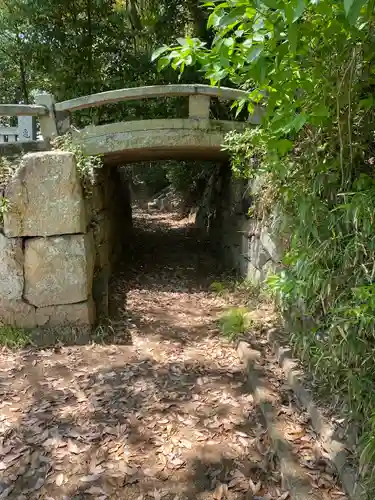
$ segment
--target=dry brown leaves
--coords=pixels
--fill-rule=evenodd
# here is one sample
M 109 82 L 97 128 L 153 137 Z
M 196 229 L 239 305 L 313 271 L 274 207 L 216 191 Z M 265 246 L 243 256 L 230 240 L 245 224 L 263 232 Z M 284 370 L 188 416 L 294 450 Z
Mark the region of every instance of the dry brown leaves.
M 215 320 L 227 303 L 206 290 L 214 275 L 215 264 L 210 260 L 205 247 L 200 255 L 178 219 L 154 215 L 162 231 L 155 231 L 154 222 L 142 215 L 147 231 L 139 236 L 139 245 L 131 273 L 115 285 L 118 300 L 126 304 L 126 318 L 132 333 L 133 345 L 85 345 L 16 353 L 4 351 L 0 353 L 0 499 L 15 498 L 20 500 L 80 498 L 146 500 L 222 499 L 287 500 L 290 494 L 281 489 L 280 477 L 268 437 L 258 420 L 252 397 L 245 390 L 243 372 L 232 346 L 217 335 Z M 304 422 L 295 419 L 289 408 L 280 401 L 280 413 L 285 412 L 288 435 L 305 462 L 313 482 L 328 491 L 335 491 L 332 475 L 316 467 L 312 453 L 314 441 Z M 278 391 L 281 384 L 273 371 L 273 382 Z

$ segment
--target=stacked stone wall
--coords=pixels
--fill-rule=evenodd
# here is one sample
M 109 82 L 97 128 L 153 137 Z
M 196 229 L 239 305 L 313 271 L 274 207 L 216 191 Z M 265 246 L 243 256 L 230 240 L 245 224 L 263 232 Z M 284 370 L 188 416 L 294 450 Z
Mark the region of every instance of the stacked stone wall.
M 97 317 L 102 318 L 108 316 L 109 300 L 108 286 L 114 269 L 125 255 L 131 238 L 132 216 L 131 211 L 130 188 L 128 179 L 122 175 L 121 170 L 113 167 L 104 167 L 98 171 L 91 195 L 86 198 L 86 211 L 89 223 L 89 227 L 93 234 L 95 251 L 93 286 L 93 295 L 97 310 Z
M 265 281 L 268 275 L 276 270 L 281 264 L 281 260 L 283 245 L 277 235 L 277 229 L 276 218 L 274 214 L 262 219 L 248 215 L 254 198 L 262 187 L 262 179 L 258 178 L 249 182 L 231 176 L 229 166 L 224 165 L 216 170 L 208 182 L 204 195 L 199 206 L 195 211 L 195 224 L 201 229 L 206 231 L 212 244 L 216 248 L 225 267 L 236 270 L 239 275 L 257 285 Z
M 93 294 L 94 271 L 97 264 L 98 240 L 92 225 L 94 209 L 90 204 L 94 199 L 98 207 L 104 202 L 99 190 L 90 198 L 90 202 L 85 200 L 73 153 L 57 151 L 26 154 L 5 189 L 6 208 L 0 233 L 0 322 L 11 326 L 31 328 L 39 326 L 56 326 L 68 324 L 91 325 L 95 322 L 96 315 Z M 102 240 L 107 242 L 109 235 L 103 235 Z

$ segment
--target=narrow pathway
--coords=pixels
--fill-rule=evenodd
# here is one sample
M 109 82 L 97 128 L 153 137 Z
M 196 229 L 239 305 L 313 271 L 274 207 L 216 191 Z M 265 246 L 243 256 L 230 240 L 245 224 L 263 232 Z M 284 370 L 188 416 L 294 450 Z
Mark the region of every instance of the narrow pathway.
M 114 344 L 110 345 L 91 344 L 50 349 L 0 352 L 0 499 L 94 499 L 237 500 L 286 500 L 289 494 L 282 490 L 274 457 L 251 396 L 245 387 L 243 371 L 233 346 L 218 334 L 217 319 L 226 307 L 225 300 L 208 291 L 211 282 L 220 278 L 215 261 L 210 256 L 207 245 L 198 243 L 196 234 L 174 215 L 148 214 L 135 213 L 135 245 L 132 251 L 133 257 L 126 270 L 115 282 L 113 290 L 116 307 L 125 311 L 120 323 L 127 326 L 127 332 L 122 332 L 121 338 L 131 337 L 131 345 Z

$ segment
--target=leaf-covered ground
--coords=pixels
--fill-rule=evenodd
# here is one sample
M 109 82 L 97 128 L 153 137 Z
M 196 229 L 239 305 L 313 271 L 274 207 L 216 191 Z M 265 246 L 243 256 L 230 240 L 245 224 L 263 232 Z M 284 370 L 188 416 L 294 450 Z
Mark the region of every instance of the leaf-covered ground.
M 112 287 L 117 311 L 116 333 L 120 339 L 129 339 L 129 345 L 120 342 L 107 345 L 91 343 L 40 350 L 2 351 L 0 357 L 0 499 L 115 499 L 138 500 L 147 499 L 286 500 L 289 494 L 281 486 L 277 465 L 251 396 L 246 389 L 243 372 L 233 346 L 218 334 L 217 319 L 228 304 L 228 298 L 209 292 L 212 281 L 220 279 L 220 274 L 205 242 L 198 242 L 195 233 L 174 215 L 148 214 L 136 213 L 133 244 L 125 265 Z M 306 432 L 306 422 L 296 420 L 298 427 L 291 426 L 290 407 L 283 410 L 281 401 L 280 412 L 284 412 L 293 440 L 307 450 L 314 438 Z M 324 476 L 312 467 L 312 483 L 330 493 L 326 498 L 343 498 L 333 484 L 332 476 L 324 472 L 327 485 L 316 482 Z

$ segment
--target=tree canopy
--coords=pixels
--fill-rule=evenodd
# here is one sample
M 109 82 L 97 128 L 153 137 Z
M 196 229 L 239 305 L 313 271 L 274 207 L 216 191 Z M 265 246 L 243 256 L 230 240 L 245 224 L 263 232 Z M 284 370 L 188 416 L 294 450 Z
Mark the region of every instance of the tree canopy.
M 50 91 L 58 101 L 92 93 L 120 88 L 177 81 L 179 77 L 172 71 L 166 71 L 162 74 L 158 73 L 155 66 L 150 61 L 152 52 L 157 45 L 171 43 L 181 34 L 204 34 L 206 24 L 205 14 L 199 6 L 199 0 L 182 1 L 178 0 L 78 0 L 74 2 L 63 0 L 52 0 L 48 2 L 41 0 L 0 0 L 0 100 L 4 103 L 32 102 L 34 94 L 39 91 Z M 164 111 L 166 106 L 176 106 L 172 99 L 170 105 L 166 102 L 152 103 L 137 102 L 125 105 L 81 112 L 79 120 L 105 120 L 110 113 L 152 116 Z M 186 82 L 198 80 L 197 72 L 193 70 L 183 78 Z

